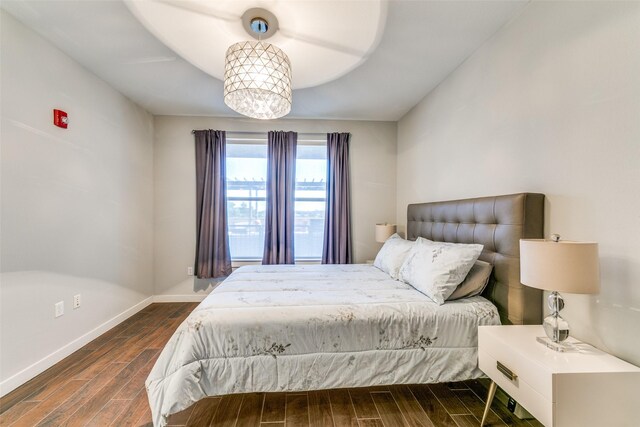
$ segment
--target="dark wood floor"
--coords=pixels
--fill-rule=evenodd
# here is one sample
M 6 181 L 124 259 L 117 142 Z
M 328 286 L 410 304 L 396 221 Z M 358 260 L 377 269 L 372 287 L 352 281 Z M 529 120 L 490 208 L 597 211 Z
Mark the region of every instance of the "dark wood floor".
M 98 338 L 22 386 L 0 399 L 0 426 L 151 426 L 151 417 L 144 382 L 163 346 L 177 327 L 197 304 L 191 303 L 169 303 L 151 305 Z M 484 406 L 484 389 L 478 381 L 445 384 L 379 387 L 363 389 L 346 389 L 297 393 L 257 393 L 207 398 L 169 419 L 171 426 L 226 426 L 230 427 L 351 426 L 355 427 L 436 426 L 455 427 L 478 426 Z M 537 421 L 520 421 L 498 403 L 494 403 L 489 421 L 491 426 L 542 426 Z

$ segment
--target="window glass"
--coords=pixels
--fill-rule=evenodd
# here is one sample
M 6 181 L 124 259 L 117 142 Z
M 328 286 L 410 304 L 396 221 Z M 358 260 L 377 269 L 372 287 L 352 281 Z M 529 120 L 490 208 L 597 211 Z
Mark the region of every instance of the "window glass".
M 320 259 L 322 255 L 324 232 L 324 223 L 326 199 L 326 169 L 327 165 L 326 158 L 326 145 L 298 145 L 297 150 L 296 177 L 295 210 L 295 258 L 301 260 L 307 259 L 312 260 Z
M 229 239 L 231 256 L 233 260 L 253 260 L 262 259 L 264 246 L 265 212 L 266 198 L 267 150 L 266 144 L 227 144 L 227 157 L 226 161 L 227 171 L 227 204 Z
M 227 206 L 230 248 L 232 260 L 261 260 L 263 255 L 265 222 L 267 161 L 267 147 L 265 143 L 247 144 L 235 144 L 231 141 L 227 145 Z M 305 145 L 299 144 L 297 149 L 295 200 L 294 231 L 295 260 L 317 260 L 321 258 L 323 245 L 326 196 L 326 145 Z

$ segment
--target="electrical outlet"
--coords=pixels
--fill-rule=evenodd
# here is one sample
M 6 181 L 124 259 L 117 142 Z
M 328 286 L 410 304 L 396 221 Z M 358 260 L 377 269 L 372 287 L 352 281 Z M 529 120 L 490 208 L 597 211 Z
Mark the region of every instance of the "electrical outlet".
M 64 313 L 64 301 L 60 301 L 54 305 L 55 309 L 55 316 L 56 318 L 62 316 Z
M 73 308 L 76 309 L 80 307 L 81 303 L 81 296 L 82 295 L 78 294 L 74 296 L 73 303 Z
M 194 274 L 194 270 L 192 266 L 188 266 L 190 267 L 187 267 L 187 275 L 189 276 L 193 276 Z

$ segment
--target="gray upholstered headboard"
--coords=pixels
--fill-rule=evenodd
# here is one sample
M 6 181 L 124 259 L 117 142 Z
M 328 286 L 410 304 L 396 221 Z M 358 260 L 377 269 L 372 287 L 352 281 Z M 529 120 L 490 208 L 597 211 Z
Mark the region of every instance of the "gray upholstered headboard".
M 519 238 L 542 238 L 544 222 L 544 194 L 521 193 L 518 194 L 408 205 L 407 238 L 412 240 L 421 237 L 436 241 L 459 243 L 477 243 L 485 245 L 480 259 L 492 263 L 494 267 L 490 283 L 482 294 L 497 306 L 503 324 L 540 324 L 542 319 L 542 291 L 520 284 Z

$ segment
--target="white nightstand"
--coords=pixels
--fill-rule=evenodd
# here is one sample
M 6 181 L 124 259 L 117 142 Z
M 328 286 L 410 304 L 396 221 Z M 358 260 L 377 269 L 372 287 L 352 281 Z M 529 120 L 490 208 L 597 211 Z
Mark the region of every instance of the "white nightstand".
M 479 367 L 492 381 L 487 402 L 487 408 L 491 406 L 496 384 L 547 427 L 600 426 L 640 426 L 640 368 L 571 338 L 568 341 L 574 344 L 575 350 L 564 352 L 555 352 L 536 341 L 536 336 L 545 336 L 542 326 L 480 326 L 478 334 Z

